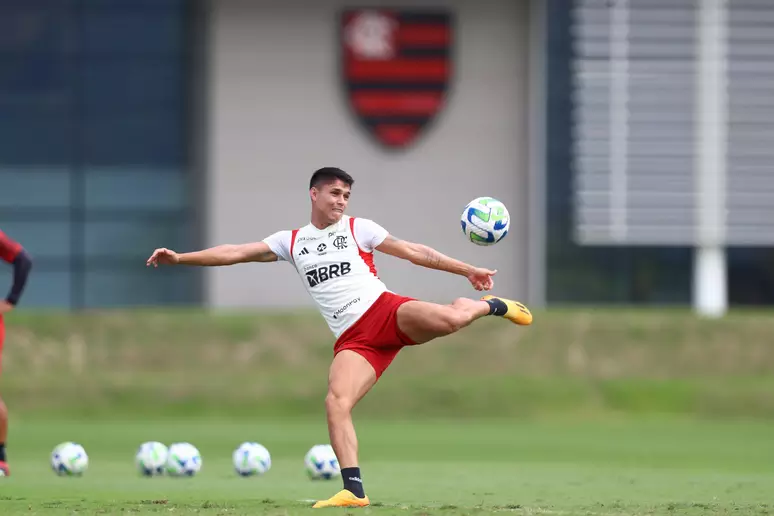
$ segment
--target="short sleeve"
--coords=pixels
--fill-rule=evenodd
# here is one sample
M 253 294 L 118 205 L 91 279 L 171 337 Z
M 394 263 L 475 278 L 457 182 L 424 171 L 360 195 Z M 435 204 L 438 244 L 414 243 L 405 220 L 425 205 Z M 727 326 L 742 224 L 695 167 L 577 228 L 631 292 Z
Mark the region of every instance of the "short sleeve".
M 284 230 L 275 233 L 267 237 L 263 240 L 269 247 L 273 253 L 277 256 L 280 261 L 290 261 L 290 248 L 292 235 L 292 231 Z
M 0 230 L 0 259 L 8 263 L 12 263 L 21 250 L 21 245 L 8 237 Z
M 356 218 L 354 222 L 354 235 L 358 245 L 363 251 L 372 252 L 386 239 L 389 234 L 386 229 L 373 221 L 368 219 Z

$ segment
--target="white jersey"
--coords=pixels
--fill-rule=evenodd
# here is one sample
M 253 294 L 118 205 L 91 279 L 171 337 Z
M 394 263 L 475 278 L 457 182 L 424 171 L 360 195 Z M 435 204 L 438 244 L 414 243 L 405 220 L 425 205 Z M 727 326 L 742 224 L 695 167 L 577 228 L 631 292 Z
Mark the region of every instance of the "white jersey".
M 387 288 L 378 277 L 373 261 L 373 250 L 389 236 L 386 230 L 371 220 L 351 217 L 344 215 L 340 221 L 324 229 L 318 229 L 310 224 L 297 230 L 276 232 L 264 240 L 280 260 L 290 262 L 297 270 L 306 288 L 334 334 L 338 337 L 358 320 Z

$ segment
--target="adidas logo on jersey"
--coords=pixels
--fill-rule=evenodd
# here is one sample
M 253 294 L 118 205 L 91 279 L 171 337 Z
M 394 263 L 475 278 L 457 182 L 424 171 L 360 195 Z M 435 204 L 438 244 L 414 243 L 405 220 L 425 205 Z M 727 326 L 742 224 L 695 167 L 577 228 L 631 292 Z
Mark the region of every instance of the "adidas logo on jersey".
M 305 246 L 299 253 L 299 256 L 305 255 L 309 254 L 309 252 Z

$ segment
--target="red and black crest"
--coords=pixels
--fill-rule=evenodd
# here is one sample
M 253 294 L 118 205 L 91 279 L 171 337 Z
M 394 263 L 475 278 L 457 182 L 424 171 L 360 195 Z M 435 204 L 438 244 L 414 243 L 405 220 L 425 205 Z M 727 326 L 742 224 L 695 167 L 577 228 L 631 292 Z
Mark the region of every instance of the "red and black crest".
M 452 14 L 445 10 L 376 9 L 350 9 L 343 12 L 341 18 L 342 70 L 350 104 L 360 120 L 377 140 L 389 148 L 402 148 L 412 143 L 433 118 L 442 110 L 451 76 Z

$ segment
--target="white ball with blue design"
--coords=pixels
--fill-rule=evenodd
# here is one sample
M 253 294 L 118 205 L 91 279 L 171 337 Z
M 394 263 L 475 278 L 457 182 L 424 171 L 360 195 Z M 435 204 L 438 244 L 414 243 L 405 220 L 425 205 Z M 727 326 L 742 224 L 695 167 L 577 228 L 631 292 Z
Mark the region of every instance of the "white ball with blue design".
M 476 245 L 485 246 L 494 245 L 503 239 L 508 233 L 510 222 L 509 212 L 503 203 L 491 197 L 479 197 L 470 202 L 463 211 L 461 217 L 461 224 L 462 230 L 468 240 Z
M 260 444 L 255 442 L 243 442 L 233 453 L 233 463 L 236 473 L 242 476 L 257 476 L 265 474 L 271 467 L 271 456 L 267 448 Z
M 168 459 L 168 447 L 161 442 L 151 441 L 142 444 L 137 451 L 135 458 L 135 464 L 141 475 L 149 477 L 163 475 Z
M 89 462 L 88 456 L 84 448 L 79 444 L 72 442 L 63 442 L 56 446 L 52 452 L 50 462 L 52 469 L 57 475 L 64 476 L 82 476 L 88 468 Z
M 181 442 L 170 445 L 168 452 L 168 456 L 166 466 L 166 472 L 171 476 L 178 477 L 189 476 L 193 476 L 199 472 L 202 466 L 202 458 L 197 448 L 191 444 L 186 442 Z
M 305 469 L 310 479 L 315 480 L 327 480 L 339 477 L 341 473 L 339 463 L 331 444 L 320 444 L 312 447 L 307 453 L 305 457 Z

